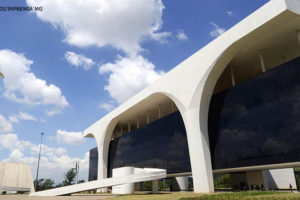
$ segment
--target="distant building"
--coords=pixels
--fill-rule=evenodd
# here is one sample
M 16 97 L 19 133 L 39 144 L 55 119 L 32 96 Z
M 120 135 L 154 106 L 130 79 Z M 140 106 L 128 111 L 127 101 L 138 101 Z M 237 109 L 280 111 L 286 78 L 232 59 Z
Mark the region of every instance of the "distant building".
M 8 192 L 34 192 L 34 189 L 32 176 L 29 166 L 24 163 L 9 163 L 4 162 L 0 163 L 0 194 Z

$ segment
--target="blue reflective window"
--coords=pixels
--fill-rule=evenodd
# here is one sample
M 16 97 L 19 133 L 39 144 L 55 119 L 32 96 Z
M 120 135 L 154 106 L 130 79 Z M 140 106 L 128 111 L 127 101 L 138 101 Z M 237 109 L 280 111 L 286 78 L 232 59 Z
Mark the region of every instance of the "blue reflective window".
M 96 146 L 95 148 L 94 148 L 90 150 L 89 165 L 89 172 L 88 181 L 98 180 L 97 179 L 97 175 L 98 161 L 98 151 Z
M 270 164 L 300 161 L 300 57 L 294 60 L 277 67 L 227 90 L 214 95 L 211 100 L 209 114 L 209 124 L 210 144 L 213 168 L 218 169 L 238 167 Z
M 167 173 L 190 172 L 191 170 L 186 134 L 182 118 L 178 111 L 150 124 L 111 141 L 109 152 L 109 167 L 108 176 L 111 176 L 111 169 L 126 166 L 157 168 L 167 169 Z

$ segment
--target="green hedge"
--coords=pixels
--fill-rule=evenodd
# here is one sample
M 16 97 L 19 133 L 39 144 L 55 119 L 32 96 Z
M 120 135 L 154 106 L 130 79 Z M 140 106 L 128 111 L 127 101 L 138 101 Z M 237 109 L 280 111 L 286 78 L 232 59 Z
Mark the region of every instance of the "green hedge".
M 262 191 L 252 191 L 250 192 L 240 192 L 226 193 L 209 195 L 205 195 L 198 197 L 186 198 L 182 198 L 179 200 L 300 200 L 300 196 L 294 197 L 296 196 L 290 196 L 290 193 L 278 192 L 266 191 L 260 192 Z

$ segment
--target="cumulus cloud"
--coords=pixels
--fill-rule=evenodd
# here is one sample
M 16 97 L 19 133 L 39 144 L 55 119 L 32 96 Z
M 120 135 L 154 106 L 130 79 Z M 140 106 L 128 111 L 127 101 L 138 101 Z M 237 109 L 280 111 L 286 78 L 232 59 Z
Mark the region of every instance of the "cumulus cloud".
M 233 12 L 231 11 L 226 11 L 226 13 L 230 16 L 234 15 L 233 14 Z
M 46 81 L 38 78 L 30 70 L 30 65 L 32 65 L 34 61 L 29 60 L 22 54 L 14 52 L 10 50 L 0 50 L 0 57 L 1 69 L 6 78 L 3 81 L 5 89 L 4 96 L 9 99 L 19 103 L 34 105 L 52 105 L 56 109 L 62 110 L 64 108 L 69 105 L 66 99 L 62 94 L 61 91 L 57 86 L 52 84 L 48 85 Z
M 40 169 L 39 173 L 41 178 L 49 178 L 54 179 L 57 183 L 62 181 L 65 172 L 71 168 L 71 167 L 75 167 L 75 163 L 79 161 L 80 167 L 79 179 L 86 179 L 87 177 L 89 161 L 89 152 L 86 153 L 83 158 L 74 157 L 70 157 L 67 153 L 66 149 L 59 147 L 58 148 L 50 147 L 47 145 L 43 145 L 41 154 Z M 9 156 L 5 159 L 1 161 L 6 162 L 24 162 L 30 166 L 32 174 L 36 174 L 36 169 L 37 161 L 39 150 L 39 144 L 35 144 L 31 142 L 24 140 L 20 140 L 16 134 L 0 134 L 0 149 L 6 149 L 10 151 Z
M 219 27 L 216 23 L 212 22 L 210 24 L 215 28 L 210 32 L 210 36 L 213 37 L 217 37 L 224 33 L 226 30 L 226 29 Z
M 185 34 L 183 30 L 179 29 L 177 32 L 177 35 L 176 36 L 178 40 L 183 40 L 181 41 L 188 40 L 188 38 L 186 34 Z
M 112 103 L 101 103 L 99 106 L 99 108 L 103 109 L 109 112 L 110 111 L 114 109 L 115 107 L 116 106 Z
M 57 132 L 56 136 L 56 140 L 58 144 L 64 144 L 77 145 L 81 144 L 85 142 L 84 137 L 82 132 L 70 132 L 58 129 Z
M 110 93 L 111 97 L 115 99 L 118 103 L 122 103 L 142 89 L 159 78 L 165 73 L 162 71 L 155 71 L 155 66 L 150 62 L 142 56 L 130 57 L 122 57 L 118 56 L 114 63 L 107 63 L 100 66 L 99 70 L 100 74 L 109 74 L 108 83 L 105 87 L 105 91 L 106 90 Z
M 18 136 L 15 134 L 10 133 L 8 134 L 0 134 L 0 148 L 8 149 L 11 151 L 18 149 L 16 150 L 24 151 L 25 149 L 29 149 L 34 150 L 35 147 L 34 146 L 31 142 L 27 141 L 19 140 Z M 37 149 L 35 151 L 37 154 L 38 150 L 38 146 Z
M 13 131 L 13 127 L 11 123 L 2 115 L 0 113 L 0 133 L 5 133 Z
M 77 67 L 81 67 L 85 70 L 87 70 L 91 69 L 91 67 L 95 65 L 95 62 L 90 58 L 89 58 L 82 54 L 79 54 L 72 52 L 69 51 L 65 53 L 65 58 L 69 63 L 69 64 L 74 66 Z
M 9 117 L 9 121 L 13 123 L 17 123 L 21 120 L 30 121 L 37 121 L 37 119 L 33 116 L 25 112 L 20 112 L 17 114 L 13 115 Z
M 50 22 L 54 27 L 62 30 L 66 35 L 65 42 L 72 45 L 83 47 L 94 45 L 99 47 L 110 46 L 122 50 L 128 54 L 133 55 L 142 50 L 141 46 L 139 44 L 142 40 L 151 39 L 160 41 L 171 34 L 167 32 L 159 32 L 162 25 L 162 14 L 164 6 L 161 0 L 92 0 L 86 1 L 62 0 L 26 0 L 27 4 L 30 6 L 38 5 L 43 6 L 43 12 L 36 12 L 37 17 L 43 21 Z

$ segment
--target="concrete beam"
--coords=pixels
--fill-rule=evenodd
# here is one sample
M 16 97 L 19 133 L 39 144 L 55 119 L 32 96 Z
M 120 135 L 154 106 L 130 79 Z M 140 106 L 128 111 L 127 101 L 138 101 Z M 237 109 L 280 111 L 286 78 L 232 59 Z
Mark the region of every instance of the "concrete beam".
M 260 50 L 259 54 L 261 65 L 262 71 L 263 73 L 266 72 L 266 68 L 264 59 L 261 51 Z
M 140 127 L 139 118 L 139 114 L 137 117 L 137 129 L 141 128 Z
M 230 65 L 231 75 L 232 86 L 235 86 L 236 85 L 234 72 L 232 64 Z
M 161 117 L 161 107 L 159 103 L 158 108 L 158 119 L 162 118 Z

